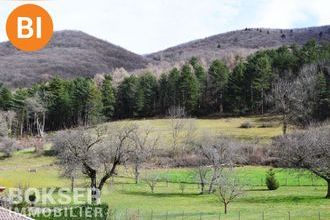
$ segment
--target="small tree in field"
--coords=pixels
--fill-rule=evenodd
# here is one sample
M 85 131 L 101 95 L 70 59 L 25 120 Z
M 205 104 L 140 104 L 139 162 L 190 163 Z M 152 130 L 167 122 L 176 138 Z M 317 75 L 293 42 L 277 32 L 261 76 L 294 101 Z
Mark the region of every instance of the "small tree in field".
M 154 191 L 158 182 L 160 179 L 158 175 L 157 174 L 149 173 L 150 174 L 146 174 L 143 179 L 144 181 L 149 187 L 151 191 L 151 193 L 154 193 Z
M 217 189 L 215 194 L 216 194 L 220 202 L 223 203 L 224 207 L 224 213 L 227 214 L 228 210 L 228 205 L 244 193 L 244 185 L 240 182 L 233 169 L 234 168 L 230 168 L 222 171 L 217 181 Z
M 275 173 L 273 169 L 269 169 L 267 172 L 266 177 L 266 184 L 269 190 L 275 190 L 279 188 L 279 183 L 276 178 L 275 175 Z
M 183 182 L 180 182 L 179 185 L 180 190 L 182 194 L 184 193 L 186 186 L 187 185 Z
M 204 194 L 205 192 L 205 188 L 207 184 L 207 174 L 208 174 L 210 169 L 208 167 L 202 166 L 205 164 L 201 163 L 200 163 L 198 167 L 194 169 L 195 174 L 200 188 L 200 194 Z
M 133 144 L 133 148 L 130 153 L 130 159 L 133 164 L 134 168 L 135 184 L 139 183 L 140 178 L 141 168 L 144 162 L 151 156 L 153 151 L 158 143 L 158 139 L 157 135 L 153 134 L 152 129 L 150 128 L 145 128 L 143 127 L 141 128 L 136 125 L 135 124 L 136 128 L 130 136 L 131 141 L 132 139 Z
M 227 137 L 223 136 L 213 137 L 215 136 L 204 135 L 200 139 L 196 141 L 195 146 L 196 144 L 195 152 L 200 160 L 201 165 L 205 165 L 210 166 L 211 176 L 207 182 L 209 183 L 208 193 L 211 194 L 214 189 L 214 185 L 219 177 L 222 171 L 226 167 L 230 167 L 237 163 L 243 162 L 245 160 L 244 155 L 242 148 L 243 144 L 239 141 L 232 138 Z

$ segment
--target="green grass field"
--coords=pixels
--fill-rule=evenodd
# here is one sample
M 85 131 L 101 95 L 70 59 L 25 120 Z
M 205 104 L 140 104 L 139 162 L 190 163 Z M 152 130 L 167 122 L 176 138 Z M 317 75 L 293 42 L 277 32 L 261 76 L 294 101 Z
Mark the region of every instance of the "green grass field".
M 278 117 L 242 117 L 238 118 L 211 119 L 196 119 L 194 122 L 196 129 L 197 135 L 203 135 L 204 133 L 208 133 L 220 135 L 230 136 L 242 139 L 246 139 L 248 140 L 258 138 L 265 141 L 265 142 L 269 142 L 270 138 L 278 135 L 282 134 L 282 130 L 280 122 Z M 147 126 L 151 128 L 159 134 L 163 136 L 171 136 L 171 121 L 167 119 L 155 119 L 153 120 L 149 120 L 127 121 L 125 122 L 133 122 L 143 126 Z M 240 128 L 240 127 L 243 122 L 250 122 L 253 127 L 248 129 Z M 272 126 L 267 128 L 261 127 L 263 123 L 268 123 Z
M 157 172 L 162 180 L 156 186 L 155 193 L 151 193 L 147 185 L 142 182 L 135 185 L 130 171 L 120 167 L 119 177 L 114 178 L 114 184 L 107 183 L 102 193 L 102 202 L 108 203 L 118 219 L 125 219 L 127 215 L 132 219 L 137 219 L 137 215 L 144 219 L 166 219 L 190 219 L 219 219 L 219 214 L 223 213 L 223 205 L 219 203 L 215 195 L 200 195 L 193 169 L 186 168 L 149 170 L 144 172 Z M 221 219 L 246 219 L 295 219 L 320 219 L 330 219 L 330 200 L 324 199 L 326 192 L 325 180 L 311 176 L 307 171 L 301 172 L 285 169 L 274 169 L 281 186 L 277 191 L 267 191 L 264 179 L 268 167 L 245 166 L 236 168 L 240 178 L 249 184 L 245 194 L 229 205 L 229 215 L 221 215 Z M 39 188 L 46 187 L 70 187 L 70 181 L 62 177 L 53 157 L 35 155 L 31 150 L 25 150 L 16 153 L 10 158 L 0 160 L 0 186 L 15 187 L 22 185 Z M 257 136 L 267 141 L 273 136 L 280 134 L 281 130 L 279 125 L 271 128 L 258 128 L 258 123 L 263 123 L 257 118 L 242 118 L 238 119 L 197 120 L 198 130 L 211 129 L 217 133 L 221 133 L 247 139 Z M 138 123 L 148 123 L 165 133 L 169 131 L 168 120 L 138 121 Z M 256 125 L 256 128 L 244 129 L 239 128 L 240 124 L 247 119 Z M 88 180 L 81 177 L 77 182 L 78 187 L 88 187 Z M 185 190 L 183 194 L 179 187 L 179 182 L 185 182 Z M 29 172 L 29 169 L 37 169 L 37 173 Z

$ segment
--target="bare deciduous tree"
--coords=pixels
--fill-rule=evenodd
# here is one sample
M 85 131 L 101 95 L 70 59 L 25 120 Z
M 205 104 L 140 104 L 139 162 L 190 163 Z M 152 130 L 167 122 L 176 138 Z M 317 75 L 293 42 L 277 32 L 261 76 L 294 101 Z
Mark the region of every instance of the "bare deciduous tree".
M 27 118 L 30 123 L 28 126 L 29 129 L 32 133 L 34 130 L 36 131 L 38 136 L 43 138 L 44 134 L 45 122 L 45 118 L 46 110 L 41 101 L 39 98 L 31 97 L 33 98 L 27 98 L 25 101 L 26 108 L 27 112 Z
M 196 134 L 196 131 L 195 120 L 190 118 L 186 118 L 185 119 L 186 115 L 184 108 L 180 107 L 171 107 L 168 111 L 169 116 L 170 120 L 171 136 L 171 146 L 174 152 L 178 152 L 179 151 L 184 152 L 186 146 L 192 145 L 191 144 L 191 143 Z
M 7 123 L 4 112 L 0 112 L 0 138 L 3 137 L 9 136 L 8 135 L 8 128 Z
M 222 202 L 224 206 L 224 213 L 227 214 L 228 210 L 228 206 L 231 202 L 244 193 L 244 184 L 241 183 L 238 178 L 233 169 L 234 168 L 228 168 L 230 169 L 223 170 L 217 180 L 217 187 L 216 194 L 220 202 Z
M 139 181 L 141 171 L 140 170 L 143 163 L 150 157 L 158 142 L 158 136 L 153 133 L 151 128 L 146 127 L 142 127 L 142 128 L 135 125 L 136 127 L 130 136 L 134 144 L 134 146 L 130 153 L 130 159 L 134 166 L 134 173 L 136 185 Z
M 273 147 L 271 152 L 273 156 L 277 158 L 278 164 L 279 166 L 286 167 L 301 169 L 305 169 L 309 170 L 326 181 L 328 185 L 328 190 L 326 198 L 330 198 L 330 134 L 330 127 L 328 124 L 327 126 L 310 128 L 304 131 L 298 131 L 291 134 L 286 135 L 275 138 L 273 142 Z
M 12 119 L 13 115 L 11 112 L 0 112 L 0 152 L 3 153 L 4 157 L 9 157 L 11 156 L 13 151 L 16 149 L 16 145 L 15 140 L 9 137 L 10 131 L 11 126 L 13 118 Z
M 57 158 L 60 165 L 66 169 L 70 170 L 67 166 L 75 166 L 80 167 L 82 174 L 86 175 L 90 180 L 90 186 L 92 190 L 92 194 L 93 202 L 95 202 L 97 198 L 95 198 L 96 190 L 102 191 L 104 185 L 109 178 L 115 175 L 117 166 L 127 161 L 129 149 L 131 145 L 131 141 L 129 137 L 136 128 L 130 124 L 120 125 L 113 123 L 106 127 L 99 127 L 93 130 L 93 129 L 80 128 L 75 130 L 69 130 L 58 132 L 53 139 L 55 153 L 57 151 Z
M 81 168 L 79 163 L 75 163 L 75 161 L 65 160 L 67 161 L 62 161 L 61 165 L 62 169 L 62 176 L 67 178 L 70 179 L 71 185 L 71 190 L 73 193 L 73 191 L 75 187 L 75 181 L 77 178 L 79 171 L 80 173 Z
M 222 172 L 223 168 L 232 166 L 236 163 L 244 161 L 244 154 L 241 152 L 243 144 L 239 141 L 228 137 L 221 136 L 217 137 L 206 135 L 204 135 L 196 144 L 197 147 L 196 152 L 202 160 L 206 161 L 207 165 L 210 165 L 212 170 L 211 179 L 207 182 L 209 182 L 209 186 L 208 193 L 212 193 L 213 191 L 214 184 L 217 180 Z
M 179 184 L 179 188 L 182 194 L 183 194 L 186 188 L 186 184 L 184 182 L 180 182 Z
M 154 193 L 155 188 L 157 184 L 160 179 L 158 175 L 155 173 L 146 173 L 143 178 L 144 182 L 148 185 L 151 191 L 151 193 Z
M 0 138 L 0 152 L 4 154 L 3 155 L 4 157 L 8 157 L 12 156 L 13 151 L 16 150 L 16 145 L 14 139 L 7 137 L 2 137 L 4 138 Z
M 14 111 L 0 111 L 0 136 L 3 136 L 12 135 L 13 131 L 12 133 L 13 125 L 15 120 L 16 114 Z
M 207 184 L 207 175 L 209 172 L 209 168 L 205 166 L 204 167 L 202 163 L 200 163 L 200 165 L 195 169 L 194 170 L 197 176 L 198 181 L 200 188 L 200 194 L 204 194 L 205 192 L 205 188 Z
M 283 134 L 286 134 L 287 130 L 288 123 L 293 122 L 303 124 L 301 125 L 309 124 L 313 106 L 310 99 L 314 96 L 314 92 L 316 83 L 316 66 L 312 65 L 304 67 L 299 75 L 296 79 L 292 80 L 293 79 L 280 78 L 275 81 L 272 86 L 272 91 L 270 96 L 268 96 L 268 100 L 272 103 L 274 103 L 275 111 L 282 115 L 282 126 Z
M 168 111 L 168 112 L 170 119 L 171 130 L 172 148 L 175 151 L 177 151 L 180 140 L 180 135 L 184 127 L 184 121 L 183 119 L 185 116 L 186 115 L 184 109 L 180 107 L 171 107 Z

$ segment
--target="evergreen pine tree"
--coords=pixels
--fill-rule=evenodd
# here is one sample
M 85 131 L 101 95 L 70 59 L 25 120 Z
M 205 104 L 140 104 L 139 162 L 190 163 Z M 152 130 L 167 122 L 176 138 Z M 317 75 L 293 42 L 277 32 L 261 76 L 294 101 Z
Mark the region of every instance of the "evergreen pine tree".
M 143 106 L 141 110 L 141 116 L 152 116 L 155 114 L 156 110 L 157 92 L 158 86 L 156 77 L 152 74 L 151 73 L 147 73 L 143 75 L 139 78 L 139 80 L 140 84 L 139 84 L 143 97 Z
M 207 106 L 206 103 L 206 94 L 207 76 L 206 71 L 202 65 L 196 57 L 192 57 L 190 61 L 190 63 L 193 68 L 193 70 L 198 82 L 198 102 L 197 111 L 201 116 L 201 114 L 205 114 Z
M 127 77 L 121 82 L 121 83 L 118 88 L 116 106 L 116 113 L 117 117 L 122 118 L 128 118 L 137 117 L 141 111 L 143 107 L 143 92 L 140 86 L 139 85 L 139 80 L 136 76 L 132 75 L 133 76 Z
M 163 114 L 167 113 L 166 112 L 170 107 L 170 100 L 169 89 L 168 76 L 164 73 L 162 74 L 161 75 L 158 84 L 159 84 L 158 93 L 158 99 L 159 97 L 158 104 L 158 113 Z
M 263 55 L 258 58 L 255 64 L 255 77 L 252 83 L 254 88 L 260 93 L 260 98 L 261 114 L 264 114 L 265 96 L 267 91 L 270 89 L 272 77 L 272 68 L 270 60 L 268 56 L 267 55 Z
M 230 112 L 232 112 L 236 114 L 243 114 L 247 111 L 244 87 L 244 81 L 246 69 L 246 65 L 242 62 L 241 62 L 236 65 L 236 66 L 232 72 L 229 76 L 226 95 L 226 102 L 229 107 L 228 107 Z
M 316 92 L 316 100 L 314 113 L 315 117 L 319 119 L 319 120 L 323 120 L 329 117 L 330 115 L 330 92 L 328 88 L 327 83 L 325 76 L 323 72 L 319 72 L 317 77 Z
M 192 71 L 192 69 L 190 65 L 187 64 L 182 67 L 180 83 L 180 102 L 187 112 L 191 114 L 195 113 L 196 108 L 198 103 L 198 98 L 199 92 L 198 87 L 198 83 L 197 79 Z
M 7 88 L 1 85 L 0 86 L 0 109 L 6 111 L 10 110 L 10 109 L 12 106 L 12 97 L 13 99 L 11 91 Z
M 103 113 L 107 120 L 111 119 L 113 117 L 115 108 L 115 103 L 116 99 L 115 98 L 115 94 L 114 89 L 112 85 L 112 78 L 110 75 L 106 75 L 101 88 L 102 98 L 103 109 Z
M 216 61 L 213 61 L 208 71 L 208 78 L 209 76 L 208 85 L 208 101 L 210 104 L 212 109 L 216 112 L 223 113 L 224 108 L 223 107 L 224 101 L 224 97 L 225 89 L 227 85 L 229 73 L 229 69 L 228 68 L 223 62 L 219 60 L 214 60 Z
M 179 106 L 183 104 L 181 103 L 180 102 L 180 97 L 179 84 L 181 76 L 181 75 L 180 71 L 177 68 L 173 68 L 170 72 L 168 76 L 168 95 L 170 100 L 169 101 L 169 106 Z
M 271 190 L 275 190 L 279 188 L 279 183 L 276 178 L 275 175 L 275 173 L 273 169 L 269 169 L 267 172 L 266 177 L 266 184 L 268 189 Z

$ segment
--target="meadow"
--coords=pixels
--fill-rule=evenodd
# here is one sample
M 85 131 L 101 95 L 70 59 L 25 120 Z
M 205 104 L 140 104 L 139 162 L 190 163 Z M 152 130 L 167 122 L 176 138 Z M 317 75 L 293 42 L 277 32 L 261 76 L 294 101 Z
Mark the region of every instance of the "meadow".
M 135 184 L 130 169 L 124 167 L 120 167 L 118 175 L 108 182 L 102 193 L 102 202 L 109 204 L 113 216 L 117 219 L 250 219 L 330 219 L 330 200 L 324 199 L 326 192 L 326 182 L 306 171 L 275 168 L 276 176 L 280 183 L 280 189 L 273 191 L 268 191 L 265 182 L 265 175 L 269 167 L 263 166 L 242 166 L 235 168 L 241 180 L 248 183 L 245 194 L 229 205 L 229 214 L 223 215 L 223 206 L 218 200 L 216 196 L 207 194 L 200 195 L 195 172 L 193 168 L 159 168 L 149 169 L 144 171 L 158 174 L 160 178 L 153 194 L 148 187 L 142 180 L 139 184 Z M 53 187 L 70 187 L 70 181 L 62 176 L 60 170 L 55 163 L 55 157 L 43 155 L 36 155 L 31 148 L 14 153 L 13 157 L 0 160 L 0 185 L 6 187 L 17 187 L 21 185 L 38 188 Z M 270 142 L 271 137 L 281 134 L 281 128 L 277 120 L 269 119 L 275 125 L 266 129 L 260 127 L 266 119 L 250 117 L 248 118 L 209 119 L 198 119 L 196 122 L 199 132 L 209 129 L 216 133 L 233 136 L 243 139 L 252 139 L 256 137 L 262 139 L 265 143 Z M 165 118 L 156 120 L 141 120 L 137 122 L 151 125 L 164 135 L 169 135 L 169 122 Z M 77 187 L 88 187 L 88 180 L 81 177 L 77 180 Z M 240 124 L 245 121 L 250 121 L 255 127 L 248 129 L 240 129 Z

